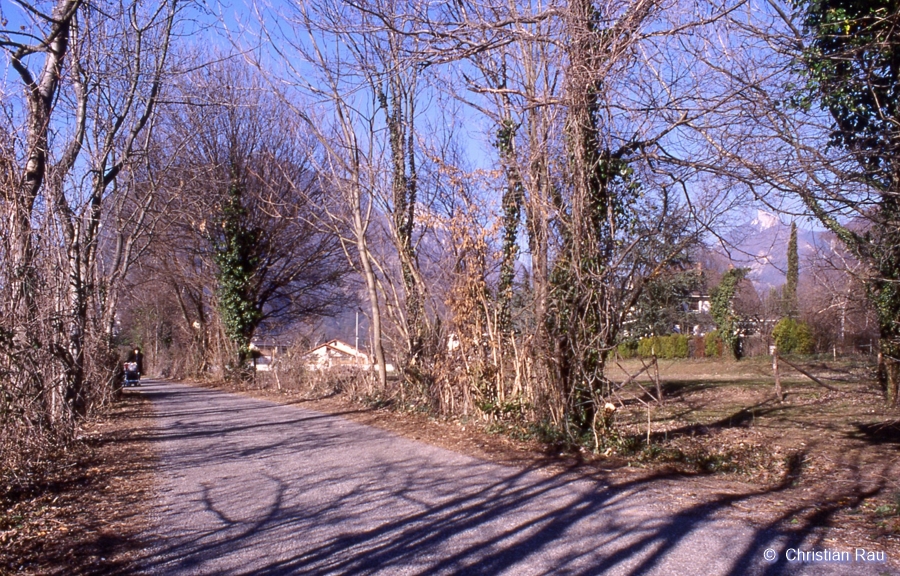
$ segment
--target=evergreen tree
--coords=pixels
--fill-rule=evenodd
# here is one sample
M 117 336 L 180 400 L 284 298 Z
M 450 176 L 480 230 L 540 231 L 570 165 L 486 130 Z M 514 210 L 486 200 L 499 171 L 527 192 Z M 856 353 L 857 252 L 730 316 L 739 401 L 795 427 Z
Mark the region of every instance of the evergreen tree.
M 627 329 L 633 339 L 645 336 L 660 336 L 673 333 L 678 325 L 682 333 L 689 333 L 696 320 L 695 313 L 690 310 L 691 294 L 701 289 L 703 280 L 701 274 L 694 269 L 677 270 L 662 274 L 647 282 L 631 314 L 631 321 Z
M 796 317 L 799 311 L 797 292 L 799 273 L 797 238 L 797 230 L 796 223 L 792 222 L 787 254 L 787 265 L 786 282 L 783 293 L 784 315 L 790 318 Z

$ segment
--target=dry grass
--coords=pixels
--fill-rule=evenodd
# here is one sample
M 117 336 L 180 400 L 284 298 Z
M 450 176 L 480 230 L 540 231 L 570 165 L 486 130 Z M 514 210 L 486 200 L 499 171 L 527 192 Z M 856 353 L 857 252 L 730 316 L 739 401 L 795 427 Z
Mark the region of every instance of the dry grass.
M 138 536 L 148 523 L 147 509 L 152 497 L 153 451 L 143 434 L 150 422 L 146 415 L 150 404 L 136 394 L 126 394 L 124 399 L 105 413 L 83 424 L 80 439 L 51 460 L 27 471 L 20 471 L 15 478 L 6 474 L 0 495 L 0 574 L 129 574 L 134 572 L 136 558 L 141 546 Z

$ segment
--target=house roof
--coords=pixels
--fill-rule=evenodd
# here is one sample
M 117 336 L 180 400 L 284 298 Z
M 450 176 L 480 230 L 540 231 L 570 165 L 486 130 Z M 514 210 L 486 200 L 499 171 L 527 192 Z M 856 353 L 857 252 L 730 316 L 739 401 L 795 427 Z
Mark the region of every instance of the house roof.
M 293 345 L 290 340 L 281 340 L 269 338 L 270 339 L 264 339 L 260 337 L 255 337 L 251 340 L 250 347 L 251 349 L 268 348 L 287 348 Z
M 346 356 L 361 358 L 367 358 L 366 354 L 355 347 L 337 339 L 316 346 L 309 351 L 305 355 L 311 355 L 320 350 L 333 351 Z

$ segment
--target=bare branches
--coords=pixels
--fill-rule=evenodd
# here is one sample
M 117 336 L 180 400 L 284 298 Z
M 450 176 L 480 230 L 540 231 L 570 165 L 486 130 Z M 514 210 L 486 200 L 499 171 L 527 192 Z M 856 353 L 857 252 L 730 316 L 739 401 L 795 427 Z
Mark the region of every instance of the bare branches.
M 152 200 L 135 198 L 136 209 L 122 223 L 110 221 L 127 202 L 121 199 L 139 191 L 133 188 L 137 142 L 149 132 L 168 61 L 168 48 L 177 9 L 176 0 L 147 9 L 142 2 L 119 4 L 120 14 L 103 14 L 101 5 L 58 1 L 49 16 L 24 1 L 18 6 L 30 13 L 39 43 L 26 44 L 4 32 L 2 42 L 25 90 L 16 111 L 20 113 L 24 137 L 15 145 L 16 171 L 15 185 L 3 189 L 10 242 L 10 269 L 3 280 L 14 288 L 2 305 L 5 314 L 0 330 L 22 335 L 2 344 L 4 362 L 0 370 L 8 369 L 11 379 L 24 385 L 22 392 L 38 399 L 45 429 L 65 435 L 94 403 L 107 401 L 114 391 L 116 361 L 111 342 L 119 282 L 134 259 L 135 242 L 149 231 L 136 224 L 149 224 Z M 32 356 L 46 367 L 42 372 L 22 372 L 19 356 Z M 31 64 L 38 55 L 44 55 L 40 72 L 32 72 Z M 110 242 L 110 254 L 103 252 L 105 240 Z

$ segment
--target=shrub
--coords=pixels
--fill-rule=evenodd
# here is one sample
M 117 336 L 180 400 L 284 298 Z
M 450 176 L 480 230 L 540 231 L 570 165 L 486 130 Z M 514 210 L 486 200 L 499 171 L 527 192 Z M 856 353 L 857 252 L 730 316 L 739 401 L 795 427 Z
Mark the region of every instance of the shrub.
M 689 337 L 681 334 L 671 334 L 673 335 L 647 337 L 643 338 L 638 342 L 636 350 L 637 355 L 646 358 L 651 357 L 655 354 L 659 359 L 676 359 L 689 357 Z
M 705 351 L 705 341 L 704 337 L 700 336 L 694 336 L 690 338 L 689 345 L 689 357 L 694 358 L 703 358 L 706 356 Z
M 664 359 L 671 359 L 671 351 L 670 340 L 668 336 L 660 336 L 655 338 L 655 344 L 654 344 L 657 357 Z
M 720 357 L 722 353 L 723 344 L 718 332 L 718 330 L 714 330 L 706 334 L 704 350 L 706 357 Z
M 649 337 L 641 338 L 638 345 L 638 354 L 640 357 L 647 358 L 652 356 L 655 354 L 659 356 L 660 349 L 659 338 L 655 336 Z
M 637 355 L 638 349 L 638 342 L 633 340 L 630 340 L 623 342 L 618 345 L 618 352 L 619 356 L 623 359 L 629 359 L 633 358 Z
M 673 353 L 673 358 L 689 358 L 689 345 L 690 337 L 683 334 L 675 334 L 670 336 L 672 341 Z
M 812 352 L 814 347 L 814 341 L 811 330 L 806 323 L 789 318 L 784 318 L 777 323 L 773 330 L 773 335 L 777 349 L 780 353 L 791 354 L 789 353 L 804 354 L 808 354 Z

